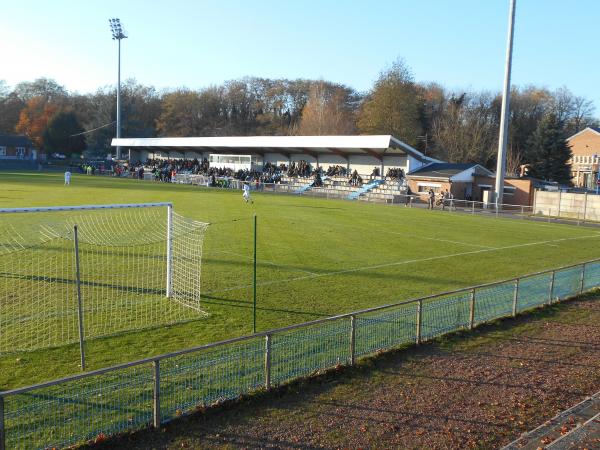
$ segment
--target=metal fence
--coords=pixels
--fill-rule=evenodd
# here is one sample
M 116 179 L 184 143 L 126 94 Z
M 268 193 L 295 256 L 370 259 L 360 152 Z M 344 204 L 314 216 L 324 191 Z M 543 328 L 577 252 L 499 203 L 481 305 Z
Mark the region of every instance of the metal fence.
M 514 316 L 525 310 L 554 303 L 600 286 L 600 259 L 589 262 L 536 273 L 513 279 L 491 283 L 355 312 L 175 352 L 0 393 L 0 450 L 65 447 L 92 439 L 161 424 L 205 406 L 236 398 L 260 389 L 266 389 L 340 365 L 352 365 L 360 357 L 408 344 L 417 344 L 454 331 L 471 329 L 479 324 L 504 317 Z

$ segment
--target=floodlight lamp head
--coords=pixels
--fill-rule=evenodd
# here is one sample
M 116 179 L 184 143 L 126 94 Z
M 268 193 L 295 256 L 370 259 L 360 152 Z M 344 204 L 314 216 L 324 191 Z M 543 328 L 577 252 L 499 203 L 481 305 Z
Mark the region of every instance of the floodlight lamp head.
M 127 38 L 127 36 L 121 25 L 120 20 L 121 19 L 116 18 L 112 18 L 108 20 L 111 28 L 112 36 L 113 41 L 114 40 L 118 40 Z

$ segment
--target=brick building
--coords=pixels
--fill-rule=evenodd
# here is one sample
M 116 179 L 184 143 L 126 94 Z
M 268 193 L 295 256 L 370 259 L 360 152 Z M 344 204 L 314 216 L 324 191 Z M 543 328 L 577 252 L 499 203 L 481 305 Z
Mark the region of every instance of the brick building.
M 409 173 L 406 177 L 409 188 L 413 193 L 418 194 L 425 198 L 430 188 L 437 194 L 442 191 L 450 191 L 456 200 L 471 200 L 486 203 L 491 202 L 492 196 L 495 186 L 495 173 L 478 164 L 472 163 L 461 164 L 449 163 L 431 163 Z M 533 205 L 535 188 L 539 188 L 548 183 L 532 178 L 525 177 L 521 178 L 513 177 L 505 177 L 503 204 L 529 206 Z
M 431 163 L 407 174 L 406 178 L 408 186 L 413 193 L 421 195 L 425 197 L 431 188 L 436 194 L 442 191 L 450 191 L 453 195 L 455 199 L 472 199 L 474 177 L 478 175 L 483 176 L 493 176 L 493 172 L 478 164 L 472 163 Z
M 598 178 L 599 163 L 600 155 L 600 128 L 588 127 L 583 130 L 568 138 L 567 141 L 571 147 L 572 157 L 570 161 L 571 167 L 572 182 L 577 187 L 584 187 L 590 189 L 594 189 Z
M 529 178 L 505 177 L 504 183 L 503 204 L 529 206 L 533 205 L 535 192 L 535 187 L 539 187 L 537 179 Z M 494 190 L 496 181 L 495 176 L 475 176 L 473 183 L 473 200 L 481 202 L 485 202 L 492 198 L 491 194 Z M 487 190 L 488 194 L 484 194 Z
M 0 160 L 38 160 L 38 153 L 30 139 L 25 136 L 13 135 L 0 135 Z

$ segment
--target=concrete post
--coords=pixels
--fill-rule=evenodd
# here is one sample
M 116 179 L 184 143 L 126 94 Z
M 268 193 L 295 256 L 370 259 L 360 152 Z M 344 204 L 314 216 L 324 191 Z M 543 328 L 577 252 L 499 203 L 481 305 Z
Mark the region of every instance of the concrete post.
M 356 328 L 356 318 L 353 314 L 350 318 L 350 351 L 349 349 L 350 357 L 350 365 L 354 365 L 355 363 L 355 350 Z
M 153 398 L 153 425 L 155 429 L 159 429 L 161 424 L 160 399 L 160 361 L 156 360 L 152 362 L 153 368 L 154 379 Z
M 475 289 L 471 290 L 470 298 L 470 302 L 469 321 L 469 330 L 471 330 L 474 328 L 475 316 L 475 306 L 476 308 L 475 299 Z
M 519 286 L 519 280 L 518 277 L 515 281 L 514 292 L 513 296 L 512 315 L 514 317 L 516 317 L 518 308 L 518 304 Z
M 264 367 L 264 371 L 265 389 L 270 389 L 271 385 L 271 335 L 267 334 L 265 337 L 265 348 Z
M 422 337 L 421 339 L 422 327 L 422 314 L 423 304 L 422 300 L 418 300 L 417 305 L 416 327 L 416 343 L 417 345 L 421 343 Z

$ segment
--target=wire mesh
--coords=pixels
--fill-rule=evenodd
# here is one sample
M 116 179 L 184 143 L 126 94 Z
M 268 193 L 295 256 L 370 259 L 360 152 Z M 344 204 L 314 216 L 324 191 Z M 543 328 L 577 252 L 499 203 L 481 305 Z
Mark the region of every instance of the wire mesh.
M 207 406 L 217 402 L 235 398 L 248 393 L 264 385 L 264 355 L 265 349 L 264 338 L 254 338 L 254 339 L 213 347 L 190 354 L 162 360 L 160 366 L 161 414 L 165 421 L 189 412 L 200 406 Z
M 318 371 L 334 367 L 340 364 L 345 364 L 349 361 L 350 353 L 350 322 L 348 318 L 342 318 L 275 334 L 272 336 L 271 351 L 271 379 L 273 384 L 277 385 L 293 379 L 310 375 Z
M 415 343 L 416 337 L 417 302 L 412 303 L 356 316 L 355 323 L 355 355 L 360 356 L 410 343 Z
M 477 289 L 475 295 L 475 306 L 474 323 L 480 323 L 507 316 L 512 314 L 514 298 L 515 283 L 512 281 L 501 283 Z
M 354 336 L 349 316 L 271 332 L 268 359 L 265 336 L 251 336 L 242 340 L 224 343 L 183 355 L 162 357 L 160 363 L 160 408 L 162 421 L 173 419 L 196 408 L 235 398 L 265 386 L 268 372 L 272 384 L 277 385 L 349 362 L 352 356 L 362 356 L 417 341 L 418 300 L 380 310 L 354 313 Z M 98 437 L 140 428 L 150 424 L 153 416 L 154 370 L 150 363 L 144 362 L 126 369 L 118 368 L 101 375 L 94 374 L 69 381 L 60 381 L 49 387 L 36 388 L 23 393 L 4 395 L 4 401 L 7 448 L 19 449 L 65 447 Z M 426 340 L 470 326 L 472 289 L 420 300 L 422 304 L 420 327 L 422 340 Z M 475 288 L 474 323 L 481 323 L 511 314 L 514 300 L 515 282 L 511 281 Z M 548 303 L 553 273 L 543 273 L 519 279 L 517 310 L 521 311 Z M 554 296 L 561 299 L 574 295 L 580 291 L 583 265 L 557 270 L 554 277 Z M 596 288 L 600 283 L 600 262 L 590 262 L 585 265 L 584 289 Z
M 0 224 L 0 353 L 31 350 L 74 343 L 79 339 L 77 310 L 74 227 L 78 228 L 84 331 L 86 339 L 194 319 L 205 315 L 200 307 L 200 277 L 203 237 L 206 225 L 174 214 L 171 237 L 173 247 L 172 270 L 172 295 L 167 298 L 167 207 L 153 207 L 16 213 L 3 214 Z
M 522 278 L 521 278 L 519 282 L 518 300 L 517 311 L 519 312 L 539 306 L 548 303 L 552 274 L 550 273 L 545 273 L 543 274 Z
M 470 319 L 470 303 L 471 293 L 468 291 L 437 297 L 423 301 L 421 324 L 421 340 L 427 340 L 446 333 L 459 330 L 468 327 Z
M 579 294 L 581 287 L 581 279 L 583 266 L 577 266 L 555 271 L 553 294 L 553 299 L 564 299 Z
M 5 397 L 5 423 L 7 440 L 6 449 L 24 450 L 56 448 L 63 448 L 97 438 L 144 427 L 151 422 L 152 412 L 153 375 L 151 365 L 144 365 L 127 368 L 102 375 L 93 376 L 24 393 Z
M 600 262 L 590 262 L 585 264 L 585 269 L 583 286 L 583 290 L 586 291 L 599 287 L 600 287 Z

